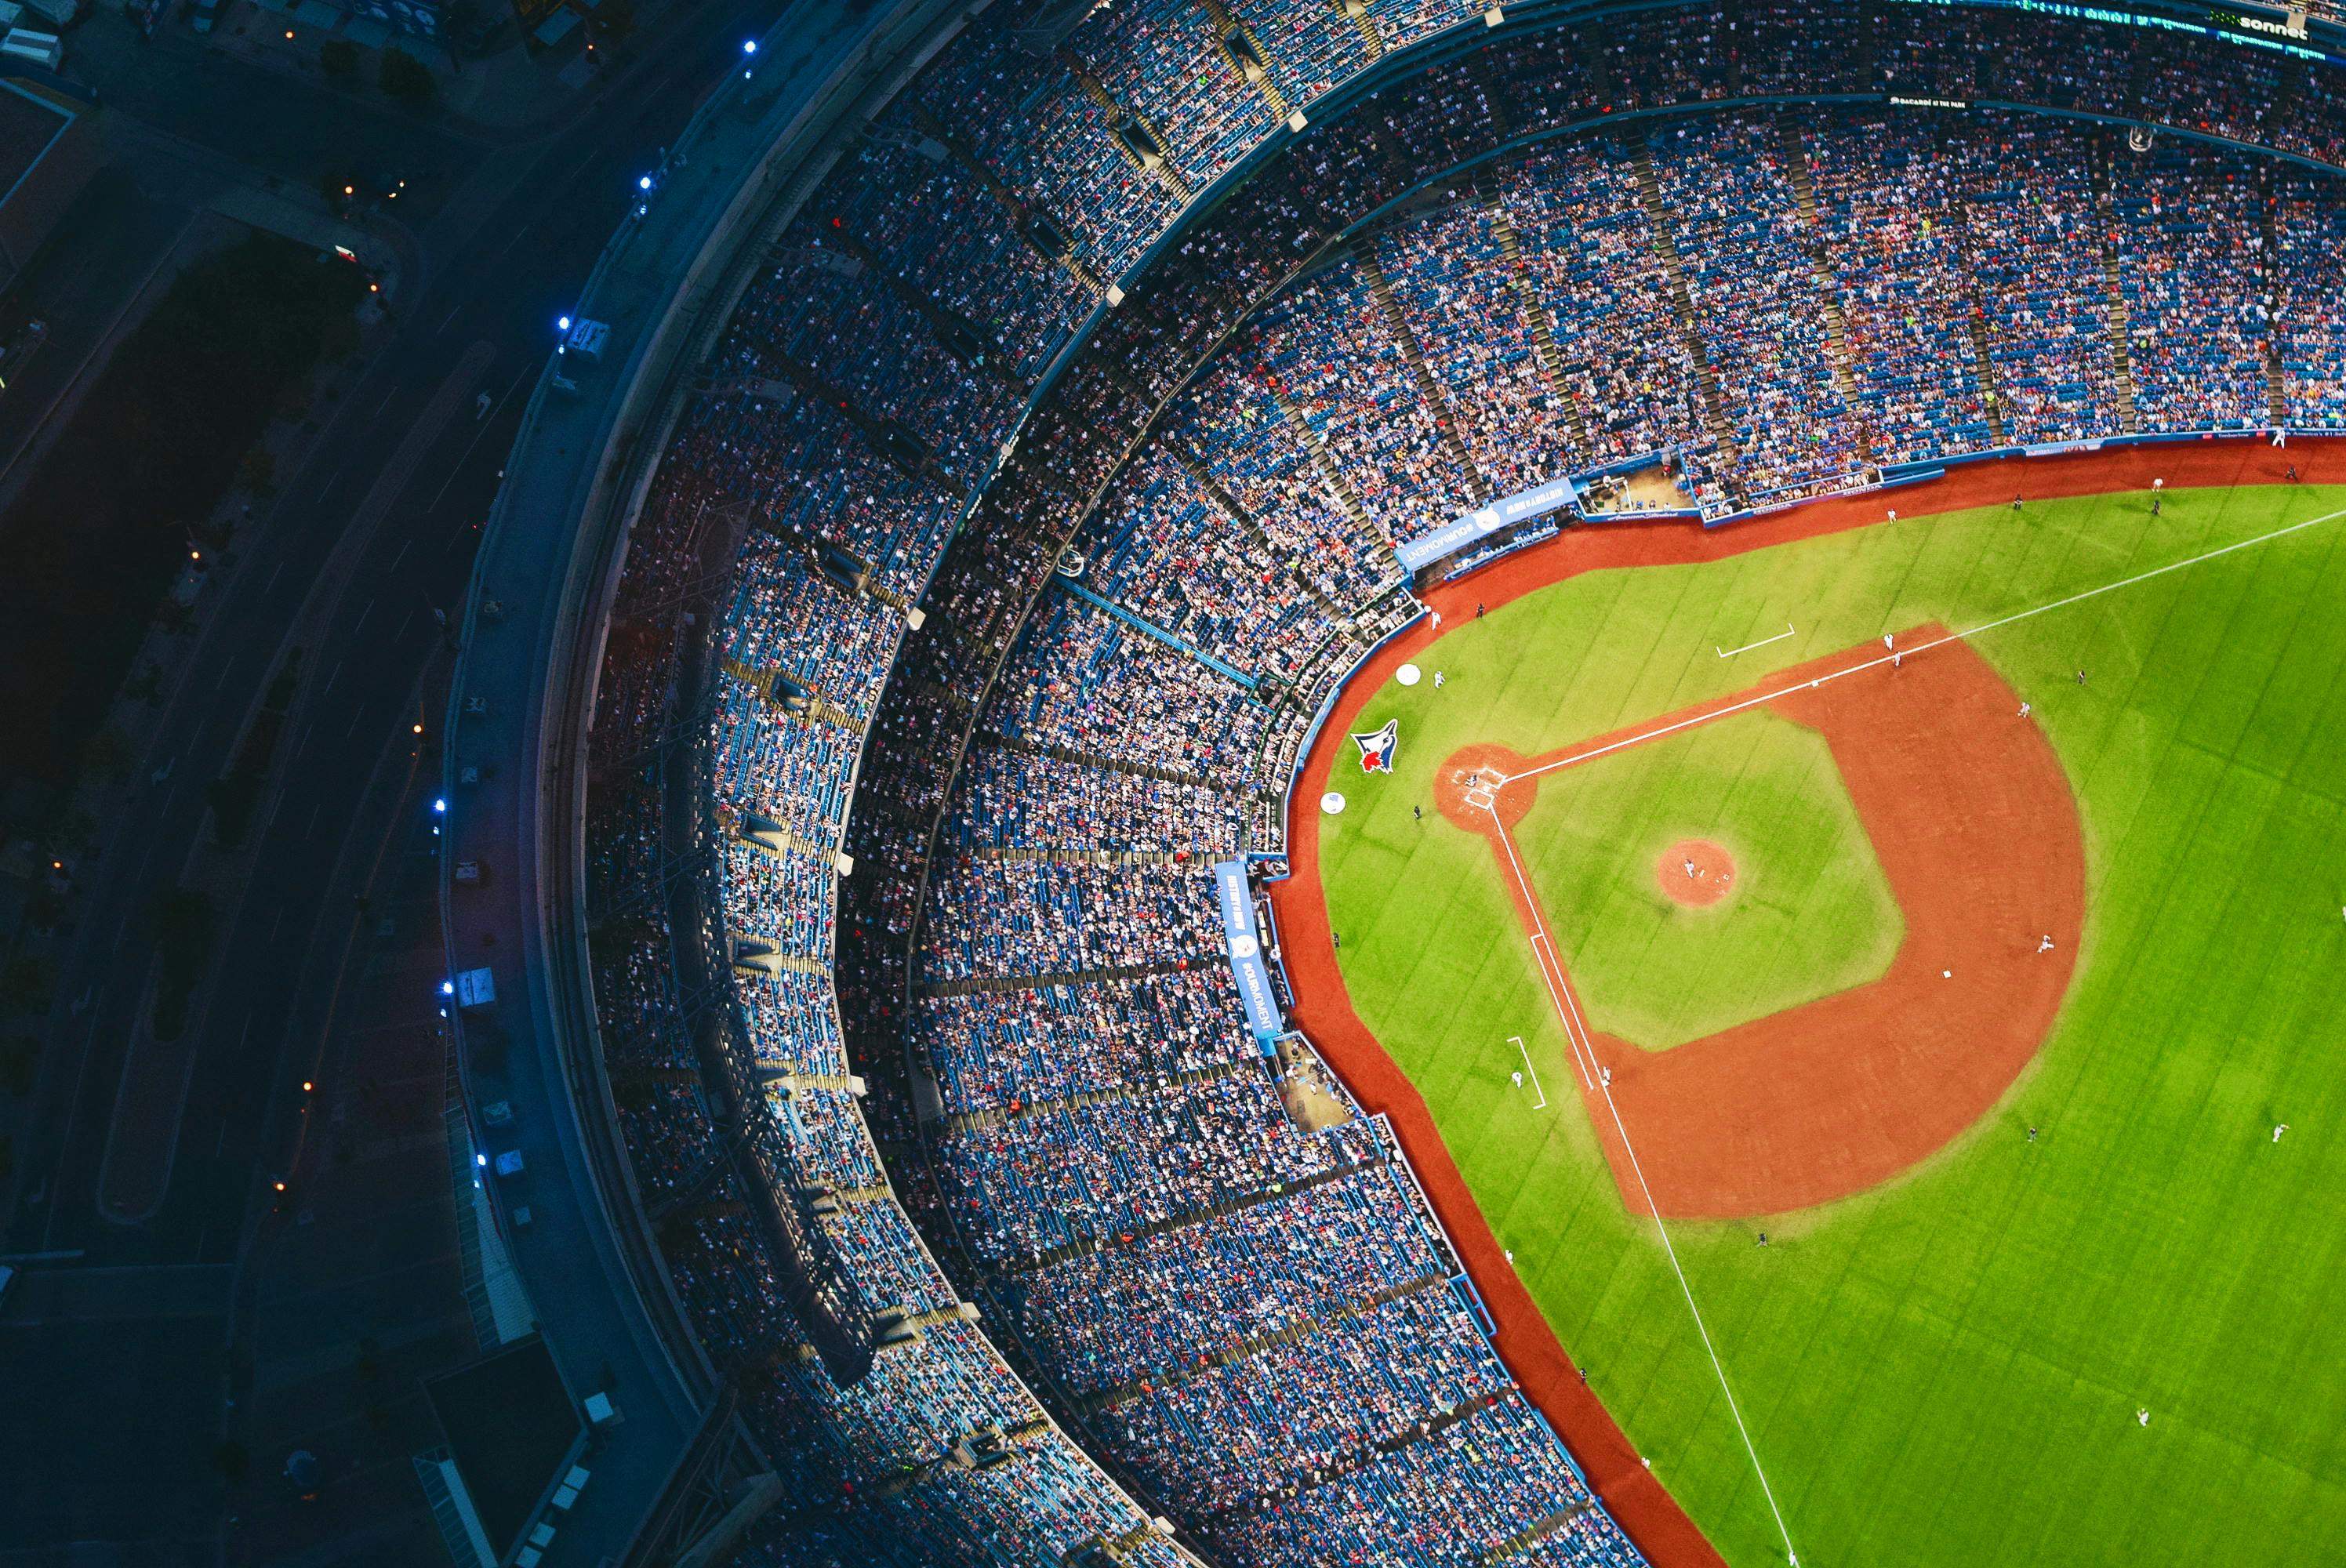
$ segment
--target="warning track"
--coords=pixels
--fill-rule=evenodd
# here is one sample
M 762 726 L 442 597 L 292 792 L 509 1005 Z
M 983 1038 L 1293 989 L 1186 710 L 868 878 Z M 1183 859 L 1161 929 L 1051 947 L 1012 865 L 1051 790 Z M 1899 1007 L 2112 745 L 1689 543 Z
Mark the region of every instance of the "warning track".
M 1423 656 L 1437 634 L 1422 622 L 1377 651 L 1341 693 L 1291 789 L 1287 846 L 1293 876 L 1272 888 L 1283 940 L 1281 957 L 1298 994 L 1294 1017 L 1365 1107 L 1388 1115 L 1497 1326 L 1495 1347 L 1506 1365 L 1571 1448 L 1598 1496 L 1656 1568 L 1714 1568 L 1724 1561 L 1658 1481 L 1585 1383 L 1503 1251 L 1440 1136 L 1423 1098 L 1353 1011 L 1332 950 L 1320 872 L 1317 802 L 1348 743 L 1345 731 L 1400 664 Z M 2330 483 L 2346 473 L 2346 443 L 2300 439 L 2283 452 L 2249 441 L 2204 443 L 1980 463 L 1891 494 L 1824 500 L 1713 533 L 1681 524 L 1621 524 L 1570 531 L 1426 593 L 1425 601 L 1453 621 L 1591 570 L 1706 561 L 1880 523 L 1892 502 L 1910 517 L 2009 501 L 2016 490 L 2038 499 L 2147 488 L 2154 476 L 2174 486 L 2281 483 L 2292 463 L 2309 484 Z

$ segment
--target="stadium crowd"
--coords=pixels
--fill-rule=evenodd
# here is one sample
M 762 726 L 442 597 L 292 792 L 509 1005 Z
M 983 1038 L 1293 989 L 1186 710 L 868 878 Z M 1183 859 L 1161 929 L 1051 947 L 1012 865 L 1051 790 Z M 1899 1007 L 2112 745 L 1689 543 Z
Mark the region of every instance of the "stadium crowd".
M 2346 429 L 2346 191 L 2320 171 L 2008 109 L 1953 115 L 1804 100 L 1880 92 L 2116 114 L 2333 160 L 2346 142 L 2339 84 L 2321 73 L 2080 21 L 1804 0 L 1568 23 L 1391 82 L 1309 128 L 1166 249 L 1117 307 L 1106 292 L 1209 184 L 1377 57 L 1481 15 L 1440 5 L 1135 0 L 1094 11 L 1044 60 L 995 24 L 971 25 L 867 128 L 771 250 L 688 401 L 629 549 L 599 687 L 587 830 L 600 1055 L 642 1205 L 705 1354 L 729 1380 L 795 1500 L 753 1535 L 753 1563 L 1037 1562 L 1096 1545 L 1134 1563 L 1182 1559 L 1158 1512 L 1234 1563 L 1632 1564 L 1639 1560 L 1505 1368 L 1388 1127 L 1343 1098 L 1333 1125 L 1298 1117 L 1229 979 L 1210 863 L 1280 848 L 1276 807 L 1323 690 L 1409 606 L 1393 549 L 1489 501 L 1571 473 L 1660 463 L 1712 517 L 2006 443 L 2265 425 Z M 807 1320 L 811 1310 L 870 1328 L 869 1365 L 850 1365 Z M 717 1078 L 755 1085 L 748 1139 L 729 1139 Z M 699 755 L 698 807 L 679 805 L 671 755 Z M 705 878 L 675 863 L 695 833 L 712 841 Z M 1595 124 L 1470 168 L 1511 138 Z

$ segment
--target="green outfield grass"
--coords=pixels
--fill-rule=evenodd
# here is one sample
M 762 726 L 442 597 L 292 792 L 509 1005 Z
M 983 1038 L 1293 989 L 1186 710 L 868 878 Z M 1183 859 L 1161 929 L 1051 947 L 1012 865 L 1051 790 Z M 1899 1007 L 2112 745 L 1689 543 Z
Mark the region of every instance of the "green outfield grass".
M 1592 1025 L 1652 1050 L 1666 1048 L 1878 978 L 1896 953 L 1904 921 L 1821 735 L 1762 709 L 1753 709 L 1547 776 L 1515 836 Z M 1709 839 L 1729 851 L 1738 864 L 1729 896 L 1708 907 L 1684 906 L 1665 896 L 1654 874 L 1658 857 L 1686 838 Z
M 2315 1564 L 2346 1556 L 2346 518 L 1985 633 L 1975 646 L 2035 706 L 2078 795 L 2087 841 L 2089 904 L 2078 972 L 2053 1037 L 2003 1104 L 1953 1147 L 1885 1189 L 1778 1221 L 1763 1252 L 1748 1224 L 1674 1224 L 1671 1234 L 1727 1365 L 1804 1565 Z M 1534 754 L 1749 685 L 1762 673 L 1932 618 L 1968 627 L 2341 507 L 2346 491 L 2292 486 L 2169 494 L 2160 520 L 2134 494 L 1946 515 L 1782 547 L 1708 565 L 1589 575 L 1454 628 L 1423 660 L 1448 679 L 1377 694 L 1362 727 L 1401 718 L 1399 764 L 1392 778 L 1338 771 L 1352 809 L 1321 821 L 1331 912 L 1354 1005 L 1418 1084 L 1490 1221 L 1559 1335 L 1657 1472 L 1738 1568 L 1782 1561 L 1780 1542 L 1650 1223 L 1630 1220 L 1566 1077 L 1562 1041 L 1485 846 L 1431 809 L 1433 771 L 1459 745 L 1494 740 Z M 1552 909 L 1568 866 L 1571 821 L 1545 832 L 1539 872 Z M 1552 1090 L 1545 1113 L 1510 1084 L 1520 1033 Z M 1606 963 L 1608 911 L 1574 943 L 1575 962 Z M 1698 748 L 1686 749 L 1683 778 L 1656 777 L 1647 791 L 1701 790 Z M 1712 651 L 1769 635 L 1791 620 L 1799 636 L 1724 662 Z M 1782 834 L 1753 847 L 1759 860 L 1802 848 Z M 1718 973 L 1698 962 L 1677 983 L 1702 988 Z

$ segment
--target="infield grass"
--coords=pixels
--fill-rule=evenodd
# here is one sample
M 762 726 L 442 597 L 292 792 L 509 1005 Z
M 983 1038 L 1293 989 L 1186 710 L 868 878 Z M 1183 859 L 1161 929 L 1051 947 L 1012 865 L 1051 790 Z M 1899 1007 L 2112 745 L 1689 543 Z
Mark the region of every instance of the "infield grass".
M 1974 645 L 2034 704 L 2079 799 L 2089 864 L 2086 930 L 2068 1001 L 2035 1064 L 1971 1133 L 1892 1185 L 1767 1225 L 1773 1245 L 1757 1249 L 1751 1223 L 1673 1224 L 1671 1234 L 1725 1361 L 1804 1565 L 2176 1565 L 2346 1562 L 2346 518 L 1988 632 Z M 1698 565 L 1587 575 L 1454 627 L 1421 661 L 1448 678 L 1377 695 L 1362 727 L 1402 718 L 1394 775 L 1338 774 L 1352 808 L 1320 823 L 1331 916 L 1353 1004 L 1425 1095 L 1444 1139 L 1543 1310 L 1657 1473 L 1738 1568 L 1783 1560 L 1782 1545 L 1649 1221 L 1631 1220 L 1566 1079 L 1563 1043 L 1485 844 L 1432 810 L 1433 769 L 1461 744 L 1495 740 L 1531 755 L 1750 685 L 1765 672 L 1934 618 L 1968 627 L 2346 505 L 2346 491 L 2296 486 L 2169 492 L 2161 519 L 2135 494 L 1915 519 Z M 1509 1082 L 1520 1033 L 1552 1090 L 1546 1112 Z M 1726 661 L 1716 656 L 1791 620 L 1798 636 Z M 1698 965 L 1674 979 L 1689 991 L 1718 980 Z
M 1657 1051 L 1880 978 L 1896 952 L 1904 922 L 1825 740 L 1815 731 L 1758 708 L 1549 775 L 1515 835 L 1594 1027 Z M 1706 838 L 1729 851 L 1737 864 L 1729 892 L 1716 904 L 1693 908 L 1666 897 L 1656 874 L 1657 862 L 1677 840 Z

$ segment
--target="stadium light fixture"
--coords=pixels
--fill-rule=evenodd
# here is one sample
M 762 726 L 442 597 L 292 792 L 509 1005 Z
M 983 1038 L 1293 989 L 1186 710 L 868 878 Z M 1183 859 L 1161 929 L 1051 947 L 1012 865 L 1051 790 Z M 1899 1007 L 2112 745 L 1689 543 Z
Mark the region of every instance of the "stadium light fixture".
M 444 980 L 441 989 L 441 993 L 444 996 L 453 995 L 454 992 L 453 981 Z
M 488 1163 L 484 1153 L 475 1152 L 476 1167 L 485 1167 Z
M 444 798 L 436 798 L 434 803 L 434 812 L 438 813 L 444 813 L 447 808 Z
M 639 177 L 638 185 L 641 190 L 649 191 L 653 185 L 653 177 L 648 173 Z
M 572 323 L 572 319 L 567 313 L 558 317 L 556 324 L 558 331 L 566 332 L 570 330 Z
M 753 56 L 757 53 L 759 46 L 756 38 L 743 40 L 742 50 L 745 56 Z

